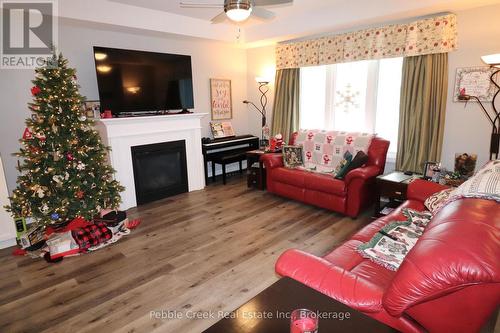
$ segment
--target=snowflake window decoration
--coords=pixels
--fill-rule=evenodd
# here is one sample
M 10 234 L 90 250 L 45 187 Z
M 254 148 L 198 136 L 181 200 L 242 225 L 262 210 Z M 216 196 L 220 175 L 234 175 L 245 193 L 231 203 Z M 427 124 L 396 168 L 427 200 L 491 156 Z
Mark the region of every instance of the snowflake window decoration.
M 342 107 L 344 108 L 344 112 L 348 113 L 352 107 L 356 109 L 359 108 L 359 101 L 357 100 L 361 92 L 357 91 L 353 91 L 350 83 L 348 83 L 345 87 L 344 91 L 337 91 L 336 93 L 339 98 L 339 102 L 336 103 L 335 106 Z

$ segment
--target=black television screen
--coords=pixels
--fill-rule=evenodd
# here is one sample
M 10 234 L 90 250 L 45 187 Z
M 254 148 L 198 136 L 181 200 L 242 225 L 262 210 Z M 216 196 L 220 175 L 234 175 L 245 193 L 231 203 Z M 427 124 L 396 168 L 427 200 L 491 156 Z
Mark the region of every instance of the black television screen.
M 191 60 L 190 56 L 139 51 L 100 47 L 94 47 L 94 52 L 101 111 L 110 110 L 115 115 L 125 112 L 138 112 L 172 110 L 184 110 L 194 108 Z

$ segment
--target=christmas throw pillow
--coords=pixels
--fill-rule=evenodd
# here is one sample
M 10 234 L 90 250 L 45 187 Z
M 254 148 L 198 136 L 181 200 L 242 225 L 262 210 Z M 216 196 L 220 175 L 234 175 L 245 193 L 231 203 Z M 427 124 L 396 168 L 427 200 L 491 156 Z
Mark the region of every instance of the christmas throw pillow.
M 304 165 L 303 158 L 303 150 L 302 146 L 284 146 L 282 151 L 283 157 L 284 166 L 288 168 L 294 168 L 299 167 Z
M 433 194 L 424 201 L 424 203 L 425 207 L 433 214 L 441 208 L 447 201 L 448 200 L 453 189 L 446 189 Z

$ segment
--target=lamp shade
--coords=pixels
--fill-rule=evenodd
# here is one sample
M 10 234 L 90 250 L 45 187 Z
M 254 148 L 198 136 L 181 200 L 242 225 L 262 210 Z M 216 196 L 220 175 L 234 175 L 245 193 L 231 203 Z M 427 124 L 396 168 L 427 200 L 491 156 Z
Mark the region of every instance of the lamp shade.
M 483 62 L 491 66 L 497 67 L 500 68 L 500 53 L 498 54 L 494 54 L 482 56 L 481 58 Z
M 267 84 L 271 81 L 267 78 L 263 77 L 256 77 L 255 79 L 257 83 L 262 84 L 266 83 Z

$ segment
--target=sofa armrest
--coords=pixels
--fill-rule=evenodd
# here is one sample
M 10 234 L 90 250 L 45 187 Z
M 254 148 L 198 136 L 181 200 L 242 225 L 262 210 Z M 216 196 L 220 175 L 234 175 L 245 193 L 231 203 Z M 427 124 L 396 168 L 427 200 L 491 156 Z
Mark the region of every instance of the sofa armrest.
M 407 192 L 407 198 L 412 200 L 416 200 L 422 202 L 423 202 L 430 196 L 435 193 L 445 189 L 450 188 L 447 186 L 432 182 L 420 179 L 416 179 L 408 185 Z
M 370 166 L 362 167 L 354 169 L 347 173 L 345 177 L 345 181 L 346 185 L 349 185 L 354 179 L 358 179 L 367 180 L 371 178 L 373 178 L 379 175 L 380 173 L 380 169 L 378 166 L 372 165 Z
M 291 249 L 283 253 L 278 260 L 275 267 L 277 273 L 283 276 L 287 276 L 304 284 L 359 311 L 370 312 L 377 312 L 382 310 L 382 306 L 381 302 L 383 294 L 383 290 L 370 282 L 321 258 L 296 249 Z
M 264 163 L 266 169 L 271 169 L 281 167 L 284 165 L 283 162 L 283 158 L 281 153 L 267 153 L 269 154 L 264 154 L 260 157 L 260 161 Z

